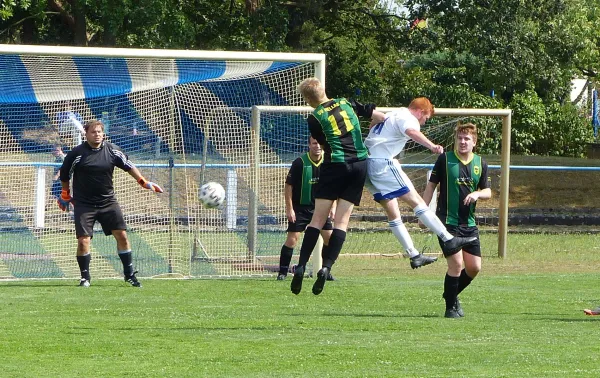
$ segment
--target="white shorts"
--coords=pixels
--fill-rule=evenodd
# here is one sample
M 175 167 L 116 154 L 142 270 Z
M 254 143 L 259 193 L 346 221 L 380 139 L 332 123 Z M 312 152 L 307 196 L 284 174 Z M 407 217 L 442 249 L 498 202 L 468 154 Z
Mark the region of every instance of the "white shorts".
M 393 159 L 367 158 L 367 179 L 365 185 L 372 195 L 375 201 L 380 201 L 386 199 L 391 199 L 399 197 L 415 189 L 408 176 L 404 173 L 398 160 Z

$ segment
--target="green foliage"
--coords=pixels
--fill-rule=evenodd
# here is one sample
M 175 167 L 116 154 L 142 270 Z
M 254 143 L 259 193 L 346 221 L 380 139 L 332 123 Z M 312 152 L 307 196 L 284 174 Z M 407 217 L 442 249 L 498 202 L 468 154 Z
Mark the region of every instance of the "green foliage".
M 73 45 L 81 42 L 82 34 L 88 46 L 254 51 L 323 52 L 327 57 L 327 86 L 330 97 L 354 97 L 383 106 L 403 106 L 416 96 L 430 96 L 438 107 L 493 107 L 515 106 L 513 144 L 515 153 L 580 156 L 585 141 L 589 140 L 590 126 L 566 105 L 573 77 L 595 77 L 600 67 L 600 0 L 560 0 L 547 3 L 510 0 L 461 1 L 417 0 L 403 1 L 407 14 L 392 13 L 377 0 L 355 2 L 336 0 L 287 1 L 283 0 L 255 1 L 256 8 L 248 8 L 248 1 L 186 0 L 69 0 L 7 0 L 0 3 L 0 43 L 12 43 Z M 501 138 L 496 126 L 481 124 L 485 134 L 479 147 L 488 152 L 497 152 Z M 85 33 L 77 28 L 77 11 L 84 3 Z M 427 28 L 410 27 L 416 18 L 427 20 Z M 496 101 L 487 95 L 495 90 Z
M 553 103 L 548 106 L 548 131 L 547 135 L 548 149 L 544 154 L 559 156 L 584 157 L 586 150 L 586 143 L 593 140 L 593 129 L 591 125 L 591 121 L 586 117 L 582 117 L 579 110 L 574 105 L 570 104 L 561 105 L 557 103 Z
M 557 102 L 552 102 L 545 105 L 535 92 L 530 90 L 514 96 L 509 106 L 513 110 L 512 127 L 513 134 L 512 138 L 513 146 L 513 152 L 527 154 L 582 157 L 585 151 L 586 143 L 592 140 L 592 128 L 589 120 L 582 116 L 577 108 L 569 103 L 564 105 Z
M 451 2 L 427 1 L 408 1 L 407 4 L 414 14 L 424 14 L 430 19 L 429 26 L 435 34 L 432 44 L 422 53 L 436 53 L 442 51 L 458 52 L 469 52 L 480 64 L 469 79 L 472 86 L 479 89 L 494 89 L 499 96 L 508 102 L 514 94 L 533 87 L 543 100 L 563 100 L 569 91 L 569 83 L 578 66 L 594 41 L 589 37 L 594 35 L 594 24 L 587 20 L 587 11 L 591 6 L 582 0 L 557 1 L 541 7 L 535 2 L 526 2 L 515 0 L 489 0 L 456 6 Z M 456 63 L 446 59 L 446 64 Z
M 546 140 L 548 128 L 547 123 L 546 107 L 535 91 L 531 90 L 527 90 L 522 93 L 518 93 L 514 95 L 508 107 L 513 110 L 512 125 L 512 146 L 511 146 L 513 153 L 522 154 L 533 154 L 544 150 L 547 145 Z

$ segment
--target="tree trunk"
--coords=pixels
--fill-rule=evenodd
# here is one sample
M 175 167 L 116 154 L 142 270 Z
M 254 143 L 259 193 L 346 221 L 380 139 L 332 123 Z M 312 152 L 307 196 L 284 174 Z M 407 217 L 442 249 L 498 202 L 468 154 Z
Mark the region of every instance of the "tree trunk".
M 74 41 L 76 45 L 81 46 L 87 46 L 88 42 L 87 33 L 86 12 L 85 1 L 79 0 L 69 0 L 72 6 L 74 19 Z

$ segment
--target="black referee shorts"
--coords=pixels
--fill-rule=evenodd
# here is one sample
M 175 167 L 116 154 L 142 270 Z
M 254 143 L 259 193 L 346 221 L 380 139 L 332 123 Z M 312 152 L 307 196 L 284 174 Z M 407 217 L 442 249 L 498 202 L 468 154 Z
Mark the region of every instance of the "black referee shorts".
M 311 220 L 314 212 L 314 210 L 307 208 L 299 208 L 295 209 L 296 221 L 295 223 L 288 222 L 287 232 L 304 232 Z M 326 222 L 322 229 L 323 230 L 332 230 L 333 228 L 332 220 L 329 218 L 327 218 Z
M 122 212 L 119 204 L 115 202 L 115 203 L 107 205 L 103 207 L 96 207 L 78 203 L 75 204 L 74 209 L 74 218 L 76 233 L 76 237 L 87 236 L 93 237 L 93 230 L 94 224 L 97 220 L 101 225 L 106 236 L 111 235 L 113 230 L 126 230 L 127 226 L 124 220 Z
M 360 204 L 367 173 L 367 160 L 348 163 L 325 163 L 321 165 L 319 180 L 315 189 L 315 198 L 331 200 L 343 199 L 357 206 Z

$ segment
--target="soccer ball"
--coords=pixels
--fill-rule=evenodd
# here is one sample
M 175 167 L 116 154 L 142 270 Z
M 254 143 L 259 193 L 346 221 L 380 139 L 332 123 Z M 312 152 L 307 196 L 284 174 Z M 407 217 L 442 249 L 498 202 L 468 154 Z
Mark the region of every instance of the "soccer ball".
M 209 208 L 215 208 L 220 206 L 224 202 L 225 196 L 225 191 L 223 187 L 219 183 L 213 182 L 208 182 L 200 187 L 200 199 L 205 206 Z

